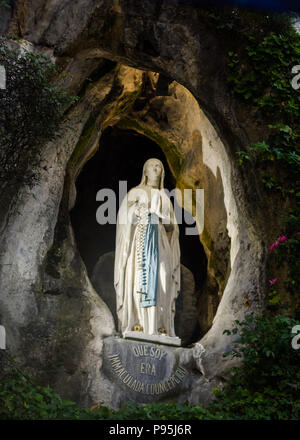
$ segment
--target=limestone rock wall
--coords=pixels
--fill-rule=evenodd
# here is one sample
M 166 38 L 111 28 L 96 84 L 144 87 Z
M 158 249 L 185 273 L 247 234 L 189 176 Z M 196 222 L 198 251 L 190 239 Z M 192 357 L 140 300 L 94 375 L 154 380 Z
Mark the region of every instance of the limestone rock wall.
M 231 362 L 221 356 L 230 343 L 230 338 L 222 333 L 224 329 L 230 328 L 234 319 L 241 319 L 249 311 L 259 312 L 263 306 L 266 248 L 278 221 L 275 204 L 269 204 L 255 175 L 255 170 L 238 168 L 235 161 L 235 152 L 246 148 L 253 141 L 263 136 L 264 130 L 236 100 L 227 86 L 224 65 L 224 54 L 216 37 L 206 26 L 193 8 L 165 0 L 160 2 L 131 0 L 89 0 L 81 1 L 17 0 L 7 35 L 19 35 L 33 44 L 34 49 L 52 55 L 64 73 L 58 80 L 62 87 L 77 94 L 83 88 L 85 79 L 108 60 L 117 62 L 118 66 L 99 76 L 89 88 L 84 89 L 83 96 L 60 128 L 61 138 L 43 147 L 43 161 L 40 180 L 32 190 L 21 188 L 9 212 L 1 213 L 0 298 L 0 323 L 6 327 L 8 348 L 39 376 L 42 383 L 50 383 L 58 391 L 84 405 L 103 403 L 113 405 L 111 384 L 101 371 L 103 340 L 115 332 L 113 318 L 107 306 L 93 289 L 76 246 L 68 214 L 76 199 L 75 180 L 84 165 L 96 151 L 102 131 L 109 125 L 117 125 L 133 129 L 155 140 L 165 153 L 172 172 L 180 188 L 206 188 L 204 228 L 200 236 L 209 260 L 207 288 L 220 302 L 210 330 L 199 342 L 198 351 L 194 356 L 201 379 L 190 398 L 193 402 L 209 400 L 210 381 L 221 380 Z M 157 93 L 158 72 L 169 80 L 166 96 Z M 270 221 L 265 225 L 266 215 Z
M 53 385 L 57 391 L 88 406 L 92 402 L 110 402 L 110 390 L 99 376 L 103 337 L 112 334 L 114 327 L 113 320 L 107 307 L 94 290 L 87 276 L 85 268 L 78 253 L 68 218 L 68 197 L 65 197 L 65 180 L 67 164 L 87 120 L 93 109 L 95 95 L 87 95 L 62 126 L 60 141 L 56 140 L 44 147 L 41 177 L 32 189 L 22 188 L 17 195 L 15 203 L 8 214 L 1 240 L 1 279 L 0 318 L 7 331 L 7 344 L 10 351 L 37 376 L 41 383 Z M 110 91 L 112 78 L 107 77 L 106 87 L 102 88 L 98 98 L 100 103 Z

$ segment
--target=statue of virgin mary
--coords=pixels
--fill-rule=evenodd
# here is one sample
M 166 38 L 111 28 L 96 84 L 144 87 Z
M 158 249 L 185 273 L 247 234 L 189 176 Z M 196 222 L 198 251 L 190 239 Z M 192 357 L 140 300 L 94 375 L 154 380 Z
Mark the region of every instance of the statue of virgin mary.
M 179 230 L 172 204 L 164 190 L 164 168 L 162 162 L 157 159 L 149 159 L 144 165 L 141 183 L 129 191 L 123 201 L 119 210 L 117 219 L 116 250 L 114 273 L 114 284 L 116 292 L 117 313 L 119 324 L 119 329 L 124 337 L 131 337 L 135 334 L 146 335 L 160 335 L 175 338 L 174 324 L 175 304 L 180 288 L 180 261 Z

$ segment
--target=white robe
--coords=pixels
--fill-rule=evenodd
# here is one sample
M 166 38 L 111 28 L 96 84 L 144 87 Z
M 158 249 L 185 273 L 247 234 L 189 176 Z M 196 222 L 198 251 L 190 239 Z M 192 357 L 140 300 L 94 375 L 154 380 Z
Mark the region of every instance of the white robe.
M 175 337 L 174 324 L 175 304 L 180 288 L 180 261 L 179 230 L 174 216 L 172 204 L 163 189 L 152 189 L 151 206 L 147 205 L 147 197 L 144 191 L 140 191 L 145 186 L 139 185 L 128 192 L 121 205 L 118 215 L 117 221 L 116 250 L 114 276 L 114 284 L 116 292 L 117 313 L 119 322 L 119 330 L 123 333 L 133 330 L 135 325 L 143 326 L 143 332 L 147 334 L 159 334 L 159 329 L 164 328 L 168 336 Z M 173 221 L 173 229 L 169 238 L 164 225 L 159 221 L 158 228 L 159 268 L 156 306 L 146 307 L 140 307 L 140 293 L 138 293 L 138 278 L 140 274 L 138 267 L 138 254 L 141 244 L 139 239 L 137 218 L 136 213 L 142 208 L 146 214 L 150 207 L 150 212 L 157 214 L 160 219 L 172 217 Z

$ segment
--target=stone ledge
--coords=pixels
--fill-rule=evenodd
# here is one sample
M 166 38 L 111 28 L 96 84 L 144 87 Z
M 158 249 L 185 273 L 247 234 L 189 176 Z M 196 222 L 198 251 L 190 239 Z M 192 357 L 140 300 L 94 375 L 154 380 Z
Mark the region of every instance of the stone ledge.
M 164 334 L 156 335 L 149 335 L 142 332 L 133 331 L 129 331 L 124 333 L 124 339 L 130 339 L 143 341 L 157 343 L 165 345 L 168 345 L 180 347 L 181 345 L 181 339 L 178 337 L 171 337 Z

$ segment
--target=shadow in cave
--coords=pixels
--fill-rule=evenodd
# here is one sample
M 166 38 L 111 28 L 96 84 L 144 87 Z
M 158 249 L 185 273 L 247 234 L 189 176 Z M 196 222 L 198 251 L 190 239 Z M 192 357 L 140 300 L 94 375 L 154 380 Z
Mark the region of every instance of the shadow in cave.
M 155 157 L 161 160 L 165 169 L 165 188 L 171 190 L 175 188 L 175 180 L 172 175 L 163 152 L 159 146 L 149 139 L 133 131 L 109 127 L 104 132 L 101 138 L 98 151 L 84 167 L 76 182 L 77 196 L 76 203 L 70 214 L 78 248 L 87 269 L 88 274 L 96 290 L 110 308 L 116 322 L 115 301 L 115 294 L 113 286 L 113 270 L 116 230 L 116 225 L 99 225 L 96 220 L 96 212 L 102 202 L 96 202 L 96 195 L 99 190 L 105 188 L 112 189 L 118 197 L 119 193 L 119 181 L 127 181 L 127 191 L 140 183 L 144 162 L 150 158 Z M 177 300 L 175 322 L 176 333 L 183 338 L 183 344 L 187 345 L 199 339 L 200 331 L 197 316 L 195 292 L 199 290 L 204 284 L 206 277 L 207 259 L 198 235 L 186 235 L 183 229 L 187 226 L 183 223 L 179 225 L 180 233 L 181 264 L 185 266 L 185 278 L 182 282 L 189 293 L 190 298 L 183 298 L 182 291 Z M 184 301 L 192 316 L 194 303 L 195 314 L 187 320 L 183 313 Z M 117 196 L 117 211 L 120 204 Z

